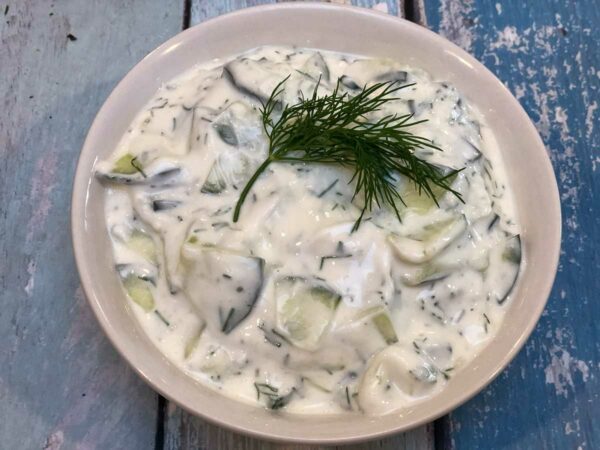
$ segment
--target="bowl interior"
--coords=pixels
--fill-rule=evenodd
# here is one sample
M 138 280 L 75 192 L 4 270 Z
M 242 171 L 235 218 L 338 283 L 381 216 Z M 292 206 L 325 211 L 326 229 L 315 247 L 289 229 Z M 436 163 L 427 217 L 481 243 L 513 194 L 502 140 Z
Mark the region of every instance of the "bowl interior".
M 542 142 L 524 111 L 499 81 L 479 63 L 459 48 L 424 28 L 396 18 L 367 10 L 323 4 L 288 4 L 247 9 L 215 19 L 181 33 L 147 56 L 118 85 L 99 112 L 88 135 L 78 165 L 73 191 L 72 222 L 75 253 L 83 287 L 100 323 L 115 346 L 144 379 L 159 391 L 185 408 L 209 420 L 259 437 L 307 442 L 339 443 L 371 438 L 403 430 L 434 419 L 471 397 L 496 376 L 522 346 L 540 316 L 550 291 L 557 265 L 560 240 L 560 208 L 556 181 Z M 382 417 L 357 415 L 338 417 L 289 416 L 245 405 L 224 397 L 197 383 L 166 360 L 139 328 L 128 307 L 112 266 L 112 255 L 103 212 L 103 188 L 93 176 L 94 162 L 110 154 L 133 118 L 162 83 L 200 62 L 237 53 L 265 44 L 306 46 L 373 56 L 389 57 L 426 70 L 439 80 L 445 80 L 455 85 L 484 116 L 497 138 L 514 191 L 523 232 L 525 263 L 501 330 L 485 351 L 450 381 L 442 393 L 408 409 Z

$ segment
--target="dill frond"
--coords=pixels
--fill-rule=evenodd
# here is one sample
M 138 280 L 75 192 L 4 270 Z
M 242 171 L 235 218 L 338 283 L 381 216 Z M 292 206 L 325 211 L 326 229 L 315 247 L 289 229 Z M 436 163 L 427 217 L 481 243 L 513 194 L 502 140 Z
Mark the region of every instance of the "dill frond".
M 265 133 L 269 140 L 268 157 L 258 168 L 242 191 L 234 211 L 233 221 L 237 222 L 243 204 L 254 183 L 272 162 L 337 164 L 353 169 L 354 173 L 351 180 L 356 182 L 353 199 L 361 193 L 364 197 L 364 206 L 352 229 L 358 229 L 365 213 L 375 207 L 391 206 L 400 221 L 397 201 L 404 203 L 397 189 L 397 175 L 406 176 L 418 189 L 437 203 L 434 186 L 450 192 L 462 200 L 460 194 L 451 188 L 451 181 L 460 170 L 443 173 L 439 168 L 415 155 L 415 149 L 426 148 L 441 151 L 433 142 L 410 132 L 410 128 L 425 121 L 412 121 L 412 115 L 388 115 L 376 121 L 370 121 L 369 116 L 387 102 L 398 99 L 397 92 L 413 84 L 401 85 L 397 82 L 376 83 L 365 87 L 354 96 L 341 90 L 339 81 L 331 94 L 318 96 L 318 82 L 310 98 L 301 98 L 297 104 L 283 106 L 279 97 L 283 91 L 287 77 L 278 84 L 260 110 Z

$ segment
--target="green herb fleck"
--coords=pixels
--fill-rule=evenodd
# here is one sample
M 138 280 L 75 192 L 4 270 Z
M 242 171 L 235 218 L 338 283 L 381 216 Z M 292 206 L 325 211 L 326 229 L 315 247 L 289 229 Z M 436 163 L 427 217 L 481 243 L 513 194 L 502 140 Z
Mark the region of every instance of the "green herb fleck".
M 154 312 L 161 321 L 168 327 L 170 326 L 170 322 L 157 310 L 154 310 Z
M 266 405 L 269 409 L 276 410 L 281 408 L 288 404 L 292 396 L 295 392 L 295 388 L 292 388 L 288 394 L 284 395 L 279 395 L 279 389 L 266 383 L 256 383 L 255 381 L 254 385 L 257 395 L 257 400 L 259 400 L 262 396 L 266 398 Z
M 352 254 L 343 254 L 341 255 L 329 255 L 321 257 L 319 268 L 319 270 L 322 270 L 326 261 L 328 260 L 335 259 L 342 259 L 349 258 L 353 256 Z

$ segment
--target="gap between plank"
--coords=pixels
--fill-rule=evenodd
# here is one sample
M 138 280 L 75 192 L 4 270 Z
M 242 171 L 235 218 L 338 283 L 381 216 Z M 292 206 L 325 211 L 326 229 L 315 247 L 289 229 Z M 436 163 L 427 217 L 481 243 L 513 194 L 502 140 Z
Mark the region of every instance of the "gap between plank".
M 192 0 L 183 0 L 183 13 L 182 30 L 185 30 L 189 28 L 191 24 L 191 6 Z
M 157 412 L 156 432 L 155 437 L 155 443 L 154 450 L 164 450 L 165 440 L 165 425 L 166 415 L 167 401 L 161 394 L 157 394 L 158 399 Z
M 413 0 L 405 0 L 404 3 L 404 18 L 409 21 L 416 23 L 418 23 L 418 20 L 416 20 L 415 13 L 416 5 L 415 5 Z
M 403 0 L 403 6 L 404 18 L 409 21 L 426 27 L 426 21 L 424 15 L 424 9 L 423 0 Z
M 434 446 L 434 450 L 449 450 L 453 449 L 450 435 L 448 429 L 448 424 L 447 415 L 441 417 L 433 422 Z

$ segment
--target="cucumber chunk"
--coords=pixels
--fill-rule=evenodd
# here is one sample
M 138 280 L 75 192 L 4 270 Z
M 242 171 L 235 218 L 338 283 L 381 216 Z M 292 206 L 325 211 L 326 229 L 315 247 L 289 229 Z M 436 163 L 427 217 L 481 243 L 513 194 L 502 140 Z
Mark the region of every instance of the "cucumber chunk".
M 141 163 L 138 165 L 135 161 L 136 170 L 132 171 L 129 167 L 134 160 L 137 161 L 128 154 L 119 159 L 114 167 L 107 171 L 98 169 L 95 174 L 99 179 L 118 184 L 133 185 L 146 185 L 163 186 L 175 184 L 178 180 L 182 173 L 181 169 L 175 162 L 168 160 L 157 160 L 142 169 Z
M 341 75 L 343 76 L 339 78 L 338 82 L 348 89 L 353 90 L 357 90 L 361 89 L 360 87 L 353 79 L 346 75 Z
M 422 190 L 419 190 L 415 184 L 409 181 L 406 181 L 400 193 L 404 205 L 398 205 L 400 212 L 409 211 L 414 212 L 421 215 L 425 214 L 435 207 L 436 207 L 436 203 L 434 199 Z M 438 203 L 447 193 L 446 189 L 434 184 L 430 187 Z M 446 180 L 450 186 L 457 177 L 456 173 Z
M 141 307 L 147 312 L 151 312 L 154 308 L 155 304 L 152 292 L 150 288 L 151 282 L 132 274 L 123 279 L 123 285 L 130 299 Z
M 266 104 L 268 97 L 268 93 L 258 88 L 258 81 L 264 79 L 262 75 L 268 75 L 258 62 L 251 60 L 246 60 L 243 62 L 237 59 L 224 66 L 222 75 L 231 85 L 235 89 L 252 100 L 262 105 Z M 256 74 L 255 78 L 242 77 L 241 72 L 250 69 L 250 73 Z
M 451 268 L 444 268 L 430 262 L 425 264 L 412 273 L 404 273 L 401 278 L 404 284 L 412 287 L 441 280 L 449 276 L 451 272 Z
M 133 161 L 137 158 L 133 154 L 127 153 L 117 160 L 114 165 L 113 170 L 114 173 L 124 174 L 128 174 L 128 175 L 137 173 L 141 170 L 141 166 Z
M 234 153 L 222 153 L 218 158 L 211 168 L 207 177 L 201 189 L 201 193 L 219 194 L 231 187 L 240 185 L 251 176 L 253 168 L 249 158 L 242 152 Z
M 208 375 L 213 379 L 213 377 L 223 377 L 228 375 L 239 369 L 239 366 L 233 358 L 231 353 L 226 349 L 222 347 L 210 348 L 207 353 L 197 362 L 192 364 L 191 367 L 200 371 Z
M 295 346 L 304 350 L 313 351 L 318 349 L 320 341 L 329 328 L 341 299 L 341 296 L 320 282 L 300 277 L 284 277 L 275 282 L 275 292 L 277 308 L 277 329 L 283 335 Z
M 184 290 L 187 296 L 207 322 L 213 331 L 228 334 L 236 328 L 251 312 L 261 292 L 263 281 L 264 260 L 260 258 L 249 256 L 223 248 L 203 246 L 187 242 L 184 246 L 183 254 L 185 271 L 184 278 Z
M 392 322 L 388 313 L 383 311 L 382 311 L 375 315 L 372 320 L 375 325 L 387 344 L 390 345 L 399 342 Z
M 306 376 L 302 376 L 302 380 L 305 384 L 310 386 L 318 391 L 331 394 L 332 393 L 332 389 L 324 386 L 311 378 Z
M 220 173 L 220 172 L 216 162 L 211 169 L 208 176 L 201 189 L 201 193 L 214 194 L 218 194 L 224 191 L 227 186 L 226 180 Z
M 431 392 L 437 384 L 439 373 L 436 368 L 412 351 L 396 345 L 392 345 L 384 349 L 372 357 L 360 382 L 358 393 L 358 401 L 362 409 L 369 414 L 383 414 L 393 409 L 394 402 L 388 400 L 393 397 L 405 399 L 424 396 Z
M 399 341 L 392 321 L 387 310 L 382 306 L 375 306 L 362 311 L 357 315 L 357 319 L 371 319 L 371 321 L 381 336 L 388 345 L 391 345 Z
M 184 349 L 184 358 L 187 359 L 190 357 L 195 350 L 205 329 L 206 325 L 203 321 L 201 325 L 197 331 L 187 342 Z
M 127 242 L 127 244 L 130 248 L 150 262 L 155 265 L 157 264 L 157 255 L 156 246 L 152 237 L 143 231 L 136 229 L 131 234 L 130 238 Z
M 408 72 L 401 70 L 393 70 L 377 76 L 375 80 L 379 82 L 385 82 L 404 83 L 408 80 Z
M 330 72 L 328 67 L 322 55 L 318 52 L 317 52 L 307 60 L 302 69 L 302 72 L 305 73 L 311 77 L 316 81 L 320 78 L 324 81 L 328 82 L 330 79 Z
M 518 278 L 522 258 L 521 249 L 521 240 L 519 234 L 508 238 L 496 251 L 501 253 L 492 273 L 492 265 L 488 271 L 486 276 L 492 281 L 488 297 L 496 300 L 498 304 L 503 304 L 508 298 L 515 286 Z
M 505 244 L 505 248 L 502 254 L 503 259 L 514 264 L 520 265 L 521 259 L 521 241 L 519 235 L 515 235 L 508 239 Z
M 227 144 L 234 147 L 237 147 L 239 143 L 237 136 L 234 129 L 230 124 L 224 123 L 215 123 L 213 126 L 217 132 L 218 136 Z
M 466 230 L 466 222 L 462 216 L 461 217 L 442 222 L 430 227 L 421 236 L 407 237 L 392 234 L 389 237 L 389 241 L 398 257 L 406 262 L 417 264 L 427 262 L 440 253 L 446 248 Z

